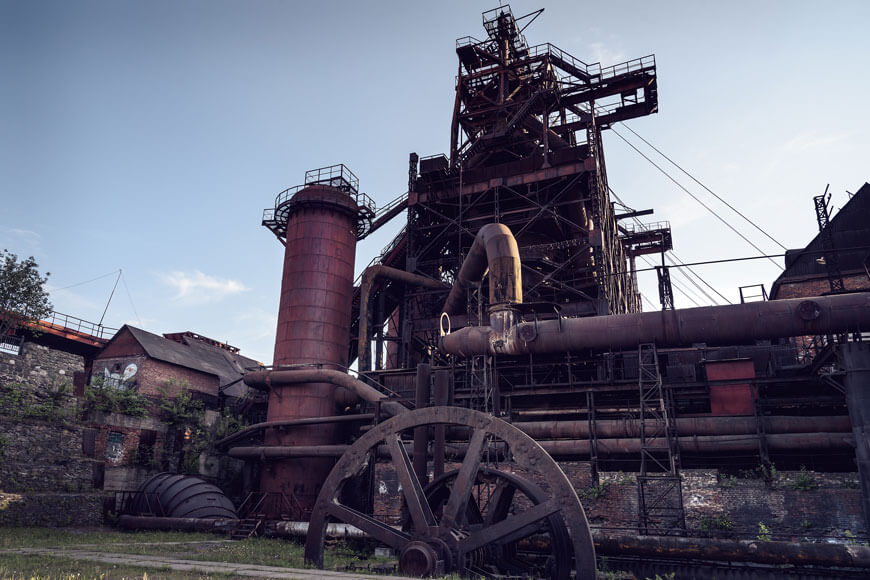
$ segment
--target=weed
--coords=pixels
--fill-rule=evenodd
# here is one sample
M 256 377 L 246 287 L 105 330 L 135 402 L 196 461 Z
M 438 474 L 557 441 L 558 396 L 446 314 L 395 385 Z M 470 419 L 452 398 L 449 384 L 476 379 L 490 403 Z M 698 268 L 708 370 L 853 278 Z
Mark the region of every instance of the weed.
M 760 541 L 771 541 L 771 532 L 769 528 L 762 522 L 758 522 L 758 533 L 756 539 Z
M 586 490 L 581 493 L 582 497 L 585 499 L 598 499 L 604 497 L 607 493 L 608 488 L 612 482 L 609 481 L 602 481 L 599 485 L 593 486 Z
M 729 488 L 733 488 L 736 484 L 737 480 L 736 476 L 732 475 L 723 475 L 725 476 L 720 476 L 719 483 L 721 487 Z
M 792 489 L 802 491 L 811 491 L 817 489 L 819 485 L 808 472 L 805 466 L 802 465 L 799 473 L 795 480 L 791 485 Z
M 718 515 L 716 516 L 702 518 L 700 525 L 700 529 L 707 532 L 731 532 L 734 528 L 734 522 L 727 517 Z

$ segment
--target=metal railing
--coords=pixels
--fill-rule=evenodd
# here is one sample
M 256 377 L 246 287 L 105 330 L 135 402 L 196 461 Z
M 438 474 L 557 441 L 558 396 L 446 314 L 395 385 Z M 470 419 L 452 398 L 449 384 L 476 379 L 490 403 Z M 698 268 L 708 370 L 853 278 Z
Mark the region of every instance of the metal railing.
M 624 224 L 620 224 L 626 233 L 634 234 L 639 233 L 644 233 L 670 229 L 670 225 L 669 221 L 658 221 L 656 222 L 643 223 L 633 222 L 627 222 Z
M 93 337 L 107 340 L 113 336 L 119 329 L 107 327 L 99 323 L 94 323 L 69 315 L 53 311 L 47 318 L 32 322 L 33 327 L 37 329 L 42 328 L 62 328 L 62 329 Z

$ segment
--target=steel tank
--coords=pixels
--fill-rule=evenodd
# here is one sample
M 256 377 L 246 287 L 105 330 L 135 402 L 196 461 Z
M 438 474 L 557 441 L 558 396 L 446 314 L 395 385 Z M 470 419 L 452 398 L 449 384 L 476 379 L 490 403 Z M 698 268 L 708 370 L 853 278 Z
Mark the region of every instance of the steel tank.
M 327 369 L 344 370 L 347 362 L 353 291 L 354 264 L 357 234 L 358 207 L 355 199 L 344 190 L 326 185 L 310 185 L 296 192 L 280 209 L 286 216 L 286 243 L 274 359 L 274 366 L 316 364 Z M 270 461 L 260 473 L 261 492 L 276 492 L 295 497 L 304 511 L 309 510 L 315 502 L 320 485 L 326 478 L 333 464 L 332 458 L 307 458 Z M 334 415 L 336 403 L 335 386 L 329 383 L 305 383 L 299 384 L 275 385 L 270 392 L 266 421 L 281 421 Z M 334 445 L 335 424 L 324 424 L 295 427 L 291 430 L 272 429 L 266 433 L 265 446 Z

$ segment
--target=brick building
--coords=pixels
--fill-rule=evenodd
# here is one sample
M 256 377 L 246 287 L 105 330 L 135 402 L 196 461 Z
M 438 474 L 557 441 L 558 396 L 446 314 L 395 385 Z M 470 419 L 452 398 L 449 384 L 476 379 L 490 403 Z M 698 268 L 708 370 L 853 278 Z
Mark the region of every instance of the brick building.
M 265 401 L 241 382 L 246 369 L 259 366 L 258 362 L 240 354 L 237 348 L 191 332 L 157 335 L 125 324 L 94 358 L 91 365 L 91 385 L 102 383 L 108 389 L 133 390 L 154 402 L 162 398 L 176 398 L 185 387 L 193 398 L 203 402 L 205 410 L 205 424 L 211 427 L 226 407 L 256 417 L 259 407 L 265 408 Z M 133 489 L 166 450 L 181 449 L 188 434 L 172 431 L 161 421 L 157 406 L 153 404 L 149 417 L 137 418 L 118 413 L 91 412 L 88 425 L 96 431 L 94 444 L 97 456 L 106 458 L 105 490 Z M 200 475 L 218 477 L 218 457 L 206 457 L 199 462 Z M 163 469 L 167 455 L 163 455 Z
M 828 232 L 819 232 L 805 248 L 787 251 L 785 258 L 785 270 L 772 285 L 769 299 L 783 299 L 823 295 L 832 292 L 830 277 L 841 279 L 845 291 L 870 290 L 870 184 L 865 183 L 830 220 L 827 227 Z M 827 233 L 830 246 L 825 249 Z M 832 252 L 836 259 L 831 261 Z

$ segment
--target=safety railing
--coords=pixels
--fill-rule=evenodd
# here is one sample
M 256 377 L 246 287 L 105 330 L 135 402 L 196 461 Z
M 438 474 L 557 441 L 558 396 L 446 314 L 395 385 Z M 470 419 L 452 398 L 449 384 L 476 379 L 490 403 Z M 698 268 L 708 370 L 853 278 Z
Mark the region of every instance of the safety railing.
M 99 323 L 95 323 L 88 321 L 66 314 L 53 311 L 48 317 L 32 323 L 37 330 L 40 328 L 58 328 L 101 339 L 109 339 L 116 333 L 118 329 L 104 326 Z

